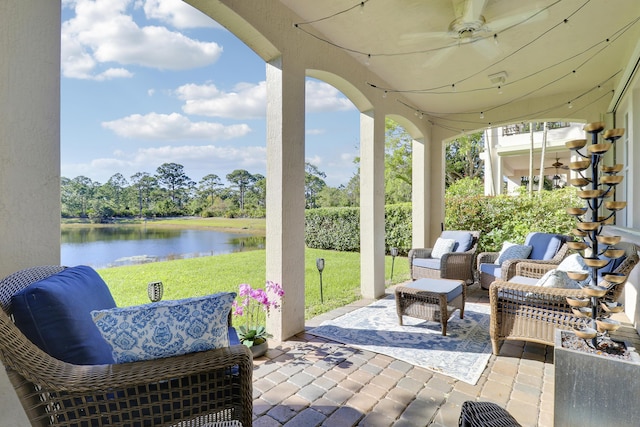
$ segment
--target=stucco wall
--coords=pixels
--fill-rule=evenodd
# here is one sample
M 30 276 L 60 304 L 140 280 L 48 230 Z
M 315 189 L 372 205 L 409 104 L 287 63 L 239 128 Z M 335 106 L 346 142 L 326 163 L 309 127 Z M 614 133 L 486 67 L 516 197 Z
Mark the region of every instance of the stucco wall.
M 59 264 L 60 257 L 60 1 L 21 0 L 0 3 L 0 99 L 0 210 L 0 277 L 25 267 L 42 264 Z

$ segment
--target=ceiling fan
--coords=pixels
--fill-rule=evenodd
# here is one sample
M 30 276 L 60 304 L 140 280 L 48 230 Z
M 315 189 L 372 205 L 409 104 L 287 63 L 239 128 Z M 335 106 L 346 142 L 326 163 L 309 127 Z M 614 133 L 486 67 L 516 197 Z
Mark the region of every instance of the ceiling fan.
M 489 0 L 452 0 L 454 19 L 449 25 L 446 31 L 414 33 L 405 34 L 401 36 L 401 43 L 406 44 L 437 39 L 444 41 L 441 46 L 434 45 L 434 50 L 444 49 L 469 44 L 480 50 L 483 55 L 493 57 L 501 52 L 493 42 L 496 34 L 520 23 L 531 22 L 533 18 L 538 18 L 545 14 L 538 8 L 488 22 L 483 14 Z
M 545 167 L 545 170 L 550 169 L 554 169 L 557 171 L 558 169 L 569 170 L 569 167 L 561 162 L 559 160 L 557 156 L 554 163 L 553 163 L 549 166 Z M 538 171 L 541 169 L 539 168 L 535 169 Z

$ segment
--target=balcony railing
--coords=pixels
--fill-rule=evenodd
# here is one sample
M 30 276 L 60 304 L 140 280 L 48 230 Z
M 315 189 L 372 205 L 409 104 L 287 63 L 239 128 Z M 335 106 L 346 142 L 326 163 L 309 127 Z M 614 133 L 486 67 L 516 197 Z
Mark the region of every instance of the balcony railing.
M 519 123 L 515 124 L 509 125 L 502 127 L 502 136 L 509 136 L 526 133 L 530 132 L 531 123 Z M 547 129 L 557 129 L 561 128 L 570 127 L 571 123 L 567 122 L 547 122 Z M 543 131 L 544 127 L 544 122 L 538 122 L 533 123 L 534 129 L 533 127 L 534 132 Z

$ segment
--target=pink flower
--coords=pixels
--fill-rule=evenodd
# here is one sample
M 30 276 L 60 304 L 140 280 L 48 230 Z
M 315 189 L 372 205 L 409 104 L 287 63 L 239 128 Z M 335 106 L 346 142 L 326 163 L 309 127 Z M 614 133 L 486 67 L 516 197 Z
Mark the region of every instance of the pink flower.
M 238 302 L 234 300 L 232 304 L 232 311 L 235 316 L 242 316 L 243 314 L 244 306 L 240 304 L 238 304 Z
M 251 286 L 248 284 L 240 284 L 239 287 L 239 296 L 243 297 L 244 296 L 248 296 L 252 290 Z
M 272 281 L 267 281 L 264 289 L 254 289 L 248 284 L 243 284 L 239 285 L 239 295 L 237 300 L 233 302 L 232 309 L 233 315 L 239 317 L 246 315 L 246 324 L 249 330 L 256 329 L 265 322 L 266 313 L 269 313 L 270 309 L 280 309 L 280 301 L 284 294 L 284 291 L 280 285 Z

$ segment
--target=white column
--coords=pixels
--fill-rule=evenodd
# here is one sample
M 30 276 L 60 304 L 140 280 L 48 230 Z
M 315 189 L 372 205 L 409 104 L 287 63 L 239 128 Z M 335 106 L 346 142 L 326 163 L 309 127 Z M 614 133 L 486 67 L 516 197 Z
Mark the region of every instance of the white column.
M 385 204 L 384 167 L 385 115 L 372 111 L 360 113 L 360 152 L 361 156 L 360 169 L 360 204 L 361 290 L 363 298 L 376 298 L 385 294 L 385 273 L 384 266 L 385 244 Z
M 22 0 L 0 2 L 0 121 L 0 243 L 0 277 L 29 266 L 60 263 L 60 25 L 61 1 Z
M 429 246 L 429 229 L 428 225 L 429 217 L 429 198 L 428 191 L 430 179 L 429 171 L 428 141 L 418 141 L 414 140 L 412 143 L 412 246 L 414 248 L 424 248 Z
M 485 141 L 485 151 L 484 155 L 485 165 L 485 195 L 493 196 L 501 193 L 501 177 L 498 176 L 497 171 L 500 168 L 495 166 L 500 162 L 499 156 L 496 153 L 496 149 L 498 138 L 497 133 L 499 128 L 490 128 L 485 131 L 486 140 Z
M 277 340 L 284 340 L 304 330 L 305 311 L 304 236 L 304 215 L 305 201 L 304 197 L 305 91 L 305 75 L 303 69 L 299 69 L 284 59 L 280 58 L 267 64 L 266 78 L 267 84 L 267 149 L 266 250 L 266 278 L 281 284 L 285 292 L 280 311 L 273 312 L 268 320 L 267 329 Z
M 432 245 L 440 234 L 444 223 L 445 213 L 444 195 L 445 193 L 445 170 L 446 166 L 445 157 L 445 139 L 452 136 L 450 132 L 446 132 L 441 127 L 433 126 L 431 133 L 431 143 L 429 147 L 430 160 L 426 163 L 429 176 L 429 184 L 426 190 L 426 197 L 430 200 L 429 211 L 426 223 L 429 228 L 429 235 L 431 239 L 428 243 L 427 247 L 432 247 Z

